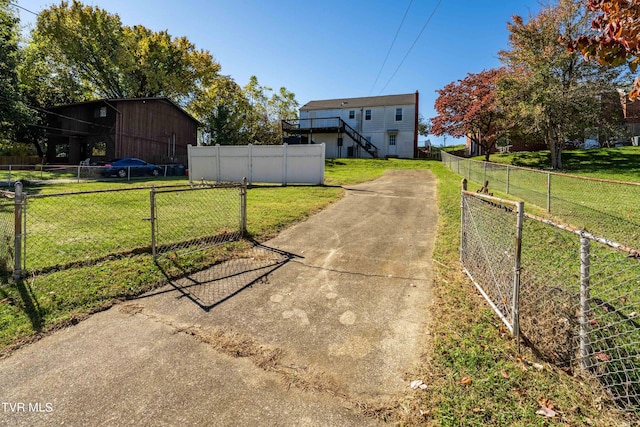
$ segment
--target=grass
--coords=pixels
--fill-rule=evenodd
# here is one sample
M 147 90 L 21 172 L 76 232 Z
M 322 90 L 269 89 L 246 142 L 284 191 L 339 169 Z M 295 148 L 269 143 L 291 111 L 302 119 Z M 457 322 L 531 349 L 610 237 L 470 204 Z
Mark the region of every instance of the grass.
M 637 207 L 637 201 L 640 196 L 640 185 L 622 184 L 615 182 L 578 179 L 572 175 L 560 174 L 550 174 L 551 200 L 547 201 L 549 157 L 547 152 L 534 152 L 492 155 L 489 165 L 481 161 L 460 161 L 460 174 L 476 182 L 489 181 L 491 191 L 505 195 L 508 187 L 508 197 L 517 197 L 525 201 L 525 208 L 529 211 L 536 208 L 546 211 L 548 206 L 552 216 L 579 229 L 584 229 L 592 233 L 631 247 L 640 248 L 640 211 Z M 563 155 L 567 169 L 563 171 L 586 177 L 620 181 L 640 182 L 640 147 L 617 147 L 609 149 L 567 151 Z M 543 170 L 539 172 L 526 169 L 510 168 L 508 177 L 504 164 L 523 166 Z
M 408 425 L 423 424 L 453 426 L 463 425 L 468 426 L 503 425 L 516 426 L 576 425 L 624 425 L 624 415 L 612 410 L 602 411 L 597 407 L 603 400 L 596 387 L 582 379 L 573 377 L 550 365 L 540 363 L 525 347 L 520 355 L 506 329 L 460 270 L 458 249 L 460 212 L 460 177 L 438 164 L 433 164 L 430 169 L 439 177 L 438 192 L 439 221 L 434 257 L 435 266 L 434 299 L 431 316 L 431 349 L 423 360 L 422 368 L 413 375 L 428 384 L 428 391 L 411 394 L 401 405 L 401 422 Z M 541 406 L 553 406 L 558 414 L 554 419 L 535 414 Z
M 562 154 L 563 168 L 561 172 L 583 176 L 605 179 L 634 182 L 640 182 L 640 147 L 625 146 L 620 147 L 584 150 L 565 150 Z M 546 170 L 551 170 L 550 152 L 546 151 L 521 152 L 506 154 L 493 154 L 490 158 L 490 162 Z M 483 160 L 484 156 L 475 159 Z
M 386 411 L 390 419 L 406 425 L 482 426 L 487 425 L 620 425 L 623 420 L 616 412 L 598 410 L 602 397 L 586 383 L 548 365 L 538 365 L 532 354 L 519 355 L 513 341 L 459 267 L 460 178 L 438 162 L 393 160 L 345 160 L 327 161 L 325 187 L 253 187 L 248 192 L 248 231 L 258 240 L 265 240 L 294 223 L 303 220 L 341 197 L 343 193 L 341 186 L 366 181 L 380 176 L 388 169 L 430 169 L 438 178 L 438 200 L 439 218 L 434 258 L 435 276 L 433 288 L 434 303 L 425 313 L 429 326 L 430 345 L 424 351 L 420 365 L 411 374 L 412 378 L 420 378 L 428 385 L 428 390 L 410 390 Z M 142 253 L 123 258 L 108 259 L 95 265 L 56 271 L 30 278 L 19 284 L 0 286 L 0 354 L 9 354 L 13 348 L 57 328 L 76 323 L 96 311 L 110 307 L 115 301 L 133 297 L 151 289 L 166 280 L 147 253 Z M 244 249 L 240 246 L 226 246 L 199 253 L 189 261 L 189 269 L 196 270 L 205 267 L 214 260 L 225 259 Z M 535 414 L 541 403 L 557 410 L 558 416 L 549 419 Z M 167 271 L 167 275 L 179 275 L 179 271 Z

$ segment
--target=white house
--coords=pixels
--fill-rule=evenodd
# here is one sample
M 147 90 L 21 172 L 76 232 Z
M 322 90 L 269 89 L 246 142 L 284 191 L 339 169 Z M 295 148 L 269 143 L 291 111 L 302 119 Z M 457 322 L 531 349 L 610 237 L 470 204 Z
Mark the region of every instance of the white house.
M 417 92 L 408 94 L 312 101 L 301 107 L 299 120 L 286 120 L 282 123 L 285 143 L 305 143 L 326 144 L 326 158 L 355 157 L 389 157 L 412 158 L 417 156 L 419 94 Z

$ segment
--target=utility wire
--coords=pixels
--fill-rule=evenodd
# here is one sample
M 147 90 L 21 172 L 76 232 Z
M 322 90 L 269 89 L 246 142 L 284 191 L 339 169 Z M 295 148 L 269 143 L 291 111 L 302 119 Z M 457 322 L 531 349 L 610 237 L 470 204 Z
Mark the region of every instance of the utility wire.
M 407 52 L 390 78 L 380 92 L 381 95 L 395 76 L 398 71 L 419 39 L 426 28 L 442 2 L 442 0 L 439 0 L 434 9 L 426 21 L 420 32 Z
M 36 16 L 40 15 L 39 14 L 34 12 L 19 5 L 15 3 L 11 2 L 8 4 L 16 7 L 27 12 L 32 14 Z
M 372 93 L 377 83 L 383 69 L 386 63 L 394 45 L 398 35 L 403 25 L 410 8 L 412 4 L 413 0 L 410 0 L 409 5 L 408 5 L 400 24 L 396 32 L 392 42 L 385 57 L 381 67 L 380 68 L 373 84 L 370 90 L 369 95 Z

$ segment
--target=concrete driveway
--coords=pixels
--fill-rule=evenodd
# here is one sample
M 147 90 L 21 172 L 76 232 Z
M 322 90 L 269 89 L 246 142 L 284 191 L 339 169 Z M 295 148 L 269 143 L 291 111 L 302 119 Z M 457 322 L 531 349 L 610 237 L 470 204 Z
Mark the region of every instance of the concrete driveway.
M 425 347 L 431 280 L 431 256 L 437 219 L 434 176 L 429 171 L 391 171 L 375 181 L 347 188 L 346 197 L 308 220 L 289 229 L 254 251 L 250 262 L 263 262 L 259 266 L 227 265 L 228 272 L 206 271 L 92 316 L 77 325 L 54 333 L 0 361 L 0 424 L 25 426 L 52 425 L 84 426 L 89 425 L 262 425 L 375 425 L 381 422 L 375 416 L 400 394 L 409 393 L 410 373 Z

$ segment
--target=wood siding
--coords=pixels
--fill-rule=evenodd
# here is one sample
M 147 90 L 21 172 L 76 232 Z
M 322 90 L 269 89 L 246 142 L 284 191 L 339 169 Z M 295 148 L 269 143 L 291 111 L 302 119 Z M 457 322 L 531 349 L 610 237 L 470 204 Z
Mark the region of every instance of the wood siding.
M 150 100 L 130 100 L 117 102 L 117 107 L 121 114 L 118 125 L 118 135 L 116 146 L 117 157 L 137 157 L 153 163 L 162 164 L 177 162 L 186 164 L 187 150 L 187 145 L 197 145 L 197 122 L 183 112 L 170 102 L 160 99 Z
M 89 157 L 92 163 L 127 157 L 136 157 L 152 163 L 161 164 L 179 163 L 187 164 L 187 145 L 196 145 L 198 122 L 166 98 L 147 98 L 145 99 L 103 100 L 52 108 L 49 123 L 50 128 L 47 149 L 47 162 L 52 163 L 63 163 L 76 164 Z

